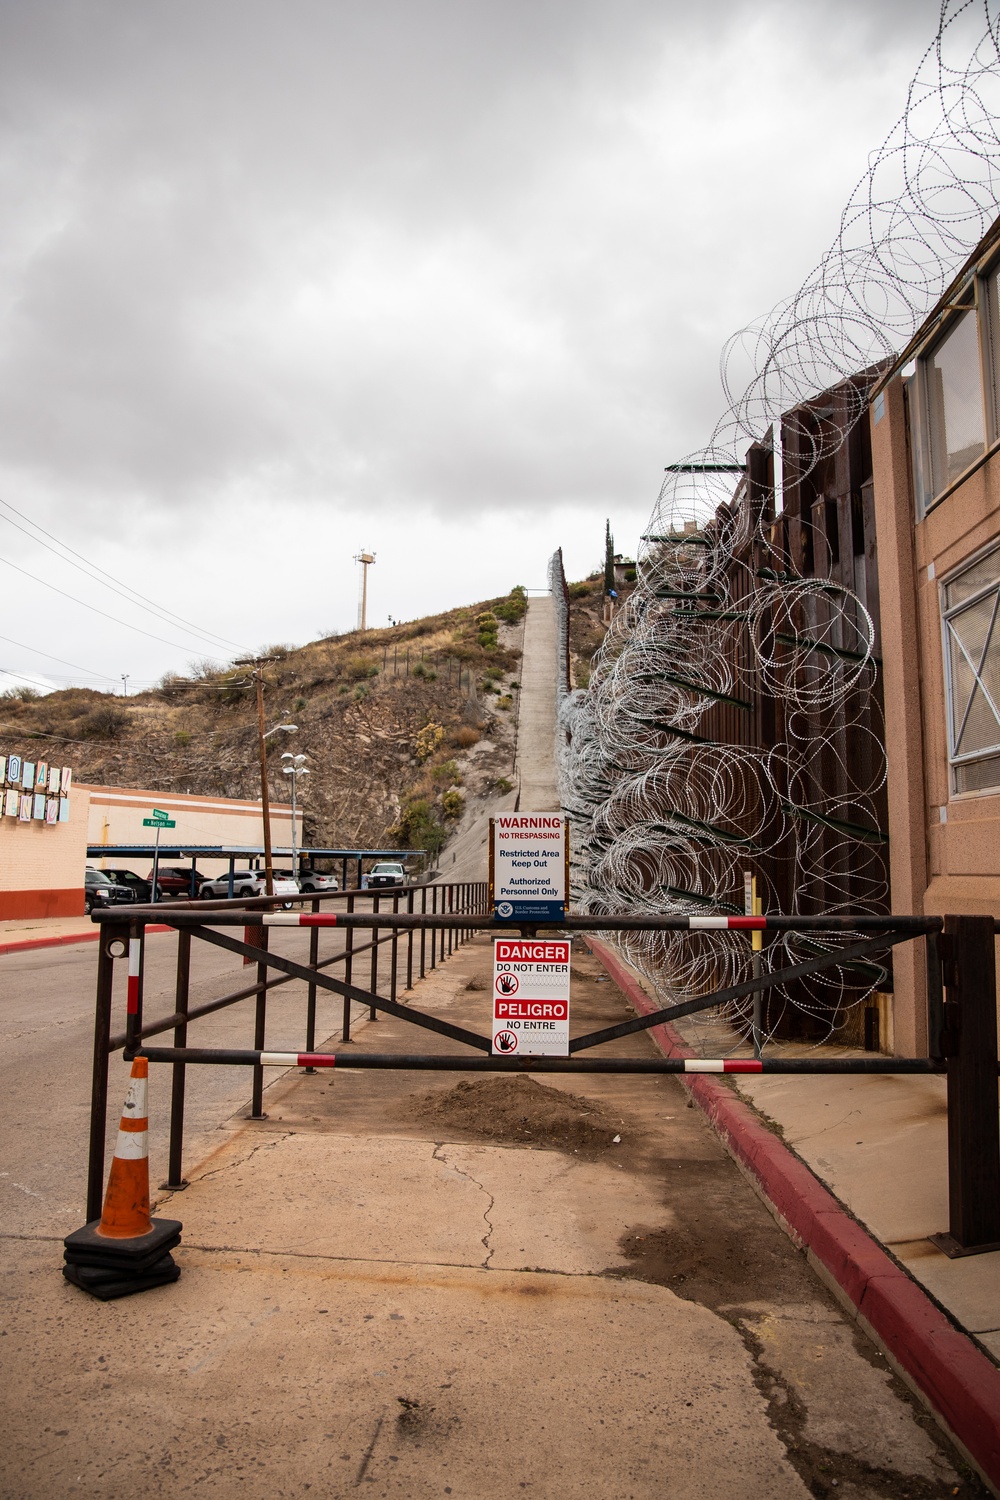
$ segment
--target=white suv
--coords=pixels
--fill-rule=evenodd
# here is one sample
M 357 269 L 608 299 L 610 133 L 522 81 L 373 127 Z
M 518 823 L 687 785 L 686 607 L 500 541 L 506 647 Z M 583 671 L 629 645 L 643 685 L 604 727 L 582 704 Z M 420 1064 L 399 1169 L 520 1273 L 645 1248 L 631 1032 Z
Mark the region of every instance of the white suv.
M 232 883 L 234 898 L 266 895 L 266 883 L 264 871 L 247 870 L 233 871 Z M 229 874 L 202 882 L 200 893 L 201 899 L 226 899 L 229 895 Z M 276 874 L 273 881 L 273 894 L 284 899 L 299 896 L 299 888 L 294 880 L 279 878 Z

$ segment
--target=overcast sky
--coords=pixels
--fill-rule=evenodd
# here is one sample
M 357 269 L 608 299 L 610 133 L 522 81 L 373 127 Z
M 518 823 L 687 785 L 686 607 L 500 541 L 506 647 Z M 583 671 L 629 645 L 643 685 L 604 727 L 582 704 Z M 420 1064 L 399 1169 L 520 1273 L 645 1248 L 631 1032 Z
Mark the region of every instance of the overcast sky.
M 58 559 L 24 520 L 0 504 L 0 667 L 41 683 L 144 684 L 193 660 L 355 624 L 358 548 L 373 548 L 370 620 L 380 625 L 544 580 L 547 555 L 561 543 L 574 577 L 599 564 L 606 515 L 621 550 L 633 553 L 667 463 L 705 442 L 723 405 L 717 362 L 724 338 L 795 288 L 835 235 L 840 208 L 904 105 L 906 86 L 937 26 L 934 0 L 684 4 L 658 0 L 139 0 L 136 4 L 0 0 L 0 500 L 122 583 L 220 642 L 171 624 Z

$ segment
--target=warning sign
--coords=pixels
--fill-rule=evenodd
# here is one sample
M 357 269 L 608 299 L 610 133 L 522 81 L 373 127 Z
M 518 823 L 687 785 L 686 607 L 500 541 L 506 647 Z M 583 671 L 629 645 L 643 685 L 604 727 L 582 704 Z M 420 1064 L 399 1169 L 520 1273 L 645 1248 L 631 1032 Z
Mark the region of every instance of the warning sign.
M 570 942 L 566 940 L 499 938 L 494 944 L 493 1020 L 492 1055 L 568 1055 L 570 992 Z
M 565 915 L 568 849 L 567 824 L 558 813 L 511 813 L 491 818 L 490 878 L 495 915 L 502 919 L 520 918 L 529 920 L 558 921 Z

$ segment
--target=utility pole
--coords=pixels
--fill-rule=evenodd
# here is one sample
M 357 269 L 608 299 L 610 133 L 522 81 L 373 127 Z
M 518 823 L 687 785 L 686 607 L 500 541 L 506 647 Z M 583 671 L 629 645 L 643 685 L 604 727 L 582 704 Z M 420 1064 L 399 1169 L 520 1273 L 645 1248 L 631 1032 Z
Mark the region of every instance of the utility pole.
M 239 658 L 233 665 L 250 667 L 251 677 L 255 685 L 258 732 L 265 873 L 265 894 L 273 896 L 273 864 L 271 842 L 269 794 L 267 776 L 266 739 L 279 730 L 295 732 L 297 726 L 289 724 L 280 724 L 265 732 L 263 667 L 272 659 L 264 658 Z
M 258 727 L 263 833 L 265 868 L 265 891 L 268 896 L 273 896 L 273 865 L 271 841 L 269 795 L 267 777 L 262 666 L 258 663 L 253 672 L 255 684 Z
M 375 554 L 362 549 L 355 557 L 355 561 L 362 565 L 362 575 L 361 598 L 359 604 L 359 630 L 364 631 L 367 627 L 366 619 L 367 615 L 367 575 L 368 567 L 375 563 Z
M 123 673 L 121 674 L 121 679 L 123 683 L 123 696 L 127 698 L 127 683 L 130 674 Z

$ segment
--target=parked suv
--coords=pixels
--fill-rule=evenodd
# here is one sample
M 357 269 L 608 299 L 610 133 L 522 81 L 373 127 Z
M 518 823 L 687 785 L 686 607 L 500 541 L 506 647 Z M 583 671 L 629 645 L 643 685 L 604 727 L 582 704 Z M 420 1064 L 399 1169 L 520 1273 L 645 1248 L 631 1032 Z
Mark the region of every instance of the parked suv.
M 261 896 L 266 894 L 266 883 L 264 871 L 246 870 L 233 871 L 233 893 L 235 897 Z M 203 881 L 199 894 L 202 899 L 226 899 L 229 894 L 229 874 Z M 285 898 L 299 896 L 299 887 L 292 878 L 279 878 L 279 872 L 275 871 L 273 885 L 275 895 Z
M 89 867 L 85 871 L 85 891 L 84 912 L 89 915 L 96 907 L 105 908 L 112 905 L 121 905 L 136 901 L 129 887 L 116 884 L 104 873 Z
M 193 876 L 193 888 L 195 895 L 199 894 L 200 888 L 204 881 L 204 876 L 197 871 L 182 867 L 171 867 L 160 865 L 157 872 L 157 884 L 161 895 L 182 896 L 191 896 Z M 146 878 L 151 885 L 153 879 L 153 872 L 151 869 Z
M 132 892 L 131 899 L 138 903 L 149 903 L 152 898 L 152 883 L 129 869 L 113 868 L 102 872 L 116 885 L 124 886 Z M 162 899 L 163 891 L 162 885 L 158 883 L 157 890 L 157 900 Z
M 368 874 L 362 877 L 362 888 L 369 889 L 379 887 L 402 885 L 406 883 L 406 873 L 403 865 L 398 862 L 388 862 L 384 861 L 376 864 Z
M 318 894 L 339 891 L 339 882 L 336 876 L 328 874 L 300 868 L 298 878 L 298 890 L 303 894 Z M 295 879 L 294 872 L 290 869 L 276 870 L 274 872 L 275 879 L 281 878 L 291 880 Z

